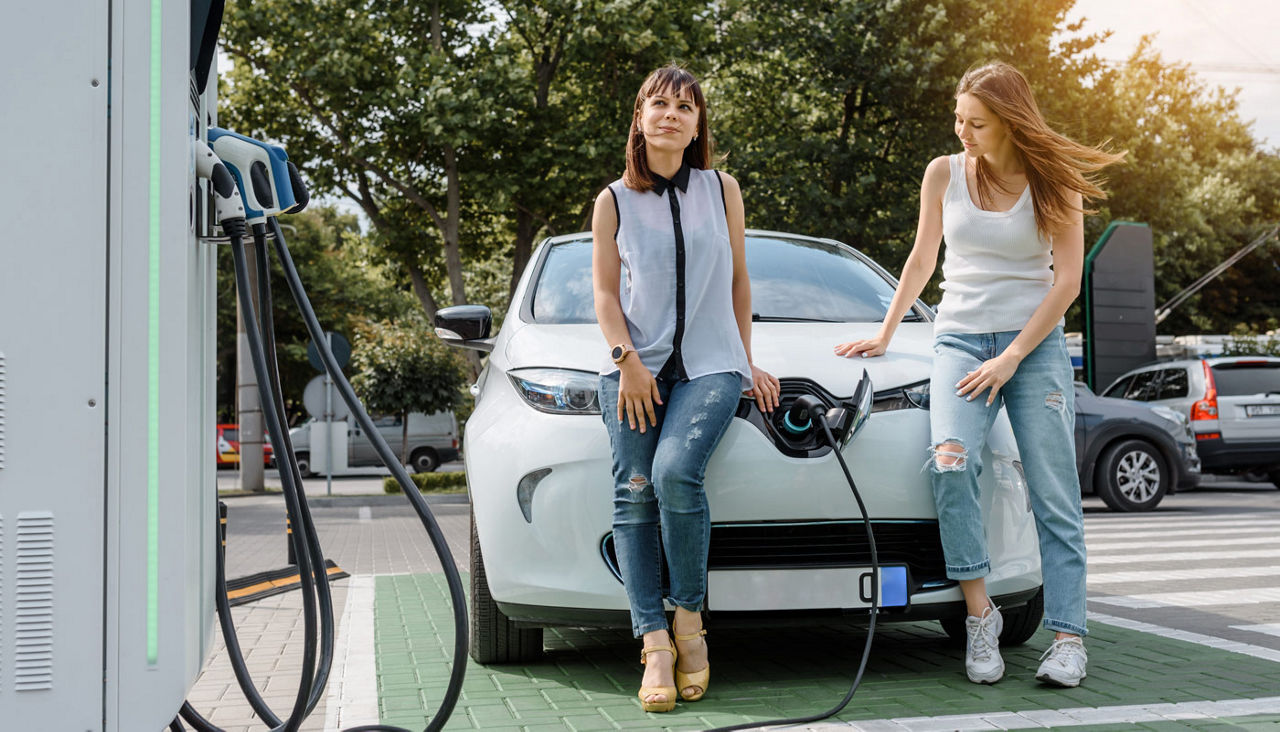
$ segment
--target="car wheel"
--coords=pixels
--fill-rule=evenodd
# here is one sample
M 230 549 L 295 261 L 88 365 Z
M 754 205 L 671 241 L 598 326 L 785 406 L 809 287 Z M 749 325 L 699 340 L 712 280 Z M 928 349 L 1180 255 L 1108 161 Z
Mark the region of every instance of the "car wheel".
M 295 454 L 298 469 L 302 477 L 310 477 L 314 474 L 310 467 L 310 459 L 309 452 L 299 452 Z
M 422 473 L 433 472 L 439 467 L 440 463 L 438 456 L 434 451 L 428 448 L 420 448 L 413 453 L 410 458 L 410 462 L 413 472 L 418 473 Z
M 1024 605 L 1001 610 L 1003 618 L 1003 628 L 998 641 L 1002 647 L 1021 645 L 1031 638 L 1039 627 L 1043 616 L 1043 587 Z M 966 642 L 965 617 L 953 617 L 939 621 L 943 629 L 952 640 L 962 645 Z
M 470 598 L 471 602 L 470 627 L 470 654 L 475 661 L 482 664 L 525 663 L 539 660 L 543 651 L 543 628 L 519 627 L 505 616 L 497 606 L 490 594 L 474 518 L 472 513 L 470 533 Z
M 1142 440 L 1130 439 L 1121 441 L 1107 448 L 1100 457 L 1095 477 L 1095 491 L 1112 510 L 1120 512 L 1148 511 L 1155 508 L 1161 501 L 1168 489 L 1170 477 L 1162 457 L 1154 446 Z

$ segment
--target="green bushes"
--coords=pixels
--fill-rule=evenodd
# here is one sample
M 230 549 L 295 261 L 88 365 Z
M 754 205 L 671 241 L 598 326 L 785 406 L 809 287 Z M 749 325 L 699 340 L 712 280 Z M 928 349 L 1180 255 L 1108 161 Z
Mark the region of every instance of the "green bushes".
M 462 471 L 442 472 L 417 473 L 410 476 L 421 492 L 427 493 L 434 492 L 455 492 L 459 489 L 466 489 L 466 474 Z M 403 492 L 400 485 L 393 477 L 387 477 L 384 481 L 384 491 L 389 494 L 395 494 Z

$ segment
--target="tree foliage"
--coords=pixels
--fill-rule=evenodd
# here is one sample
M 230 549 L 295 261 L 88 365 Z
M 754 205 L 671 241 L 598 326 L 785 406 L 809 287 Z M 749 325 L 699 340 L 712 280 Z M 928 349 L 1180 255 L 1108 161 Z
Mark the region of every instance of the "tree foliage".
M 407 439 L 410 412 L 432 413 L 452 410 L 464 401 L 462 388 L 466 379 L 466 363 L 458 352 L 432 336 L 420 317 L 409 317 L 397 324 L 386 322 L 368 324 L 359 331 L 353 344 L 352 386 L 369 411 L 402 416 L 402 461 L 408 462 Z
M 378 262 L 377 253 L 360 233 L 356 216 L 327 206 L 313 206 L 283 222 L 291 256 L 308 291 L 310 301 L 324 327 L 350 336 L 367 322 L 402 318 L 415 308 L 411 298 L 395 287 L 386 267 Z M 302 396 L 306 383 L 319 373 L 308 361 L 306 351 L 309 336 L 290 295 L 273 248 L 270 244 L 272 311 L 283 396 L 290 424 L 303 417 Z M 234 421 L 237 335 L 235 282 L 230 247 L 218 247 L 217 398 L 223 421 Z
M 1280 217 L 1280 157 L 1259 148 L 1236 108 L 1234 93 L 1203 85 L 1186 67 L 1164 61 L 1147 44 L 1117 68 L 1102 63 L 1092 51 L 1104 34 L 1083 23 L 1065 26 L 1073 0 L 843 0 L 674 0 L 665 4 L 626 0 L 391 0 L 387 2 L 258 0 L 229 6 L 223 41 L 234 63 L 224 97 L 227 126 L 284 143 L 319 193 L 354 200 L 372 223 L 371 237 L 398 286 L 413 292 L 428 319 L 441 305 L 475 300 L 502 307 L 540 237 L 586 229 L 593 195 L 620 174 L 634 93 L 647 72 L 670 61 L 682 62 L 704 81 L 714 134 L 744 192 L 748 225 L 836 238 L 863 249 L 892 270 L 901 266 L 913 241 L 921 175 L 931 158 L 958 150 L 951 124 L 954 84 L 968 67 L 1001 58 L 1024 70 L 1051 125 L 1079 141 L 1130 151 L 1127 163 L 1109 170 L 1111 198 L 1086 224 L 1087 246 L 1113 218 L 1149 222 L 1156 237 L 1157 296 L 1162 302 Z M 1280 307 L 1280 270 L 1273 247 L 1267 246 L 1176 311 L 1164 329 L 1224 331 L 1262 318 Z

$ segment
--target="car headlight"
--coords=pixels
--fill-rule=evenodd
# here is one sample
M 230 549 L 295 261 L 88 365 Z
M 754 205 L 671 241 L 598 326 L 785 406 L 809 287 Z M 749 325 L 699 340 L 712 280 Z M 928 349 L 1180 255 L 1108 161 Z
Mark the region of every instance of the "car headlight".
M 929 403 L 929 381 L 925 380 L 901 387 L 876 393 L 872 406 L 872 413 L 913 408 L 928 409 Z
M 597 394 L 599 374 L 573 370 L 546 368 L 525 368 L 510 371 L 508 375 L 516 390 L 530 406 L 542 412 L 560 414 L 599 415 L 601 411 Z

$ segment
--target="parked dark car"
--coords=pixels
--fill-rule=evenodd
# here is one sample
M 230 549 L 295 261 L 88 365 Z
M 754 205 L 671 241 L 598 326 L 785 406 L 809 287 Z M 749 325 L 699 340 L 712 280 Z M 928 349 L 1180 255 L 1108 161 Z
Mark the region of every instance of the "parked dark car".
M 1102 394 L 1171 408 L 1189 417 L 1206 474 L 1266 475 L 1280 489 L 1280 358 L 1257 355 L 1187 359 L 1144 365 L 1124 374 L 1105 389 Z
M 1126 512 L 1151 510 L 1159 504 L 1165 495 L 1195 487 L 1199 482 L 1200 466 L 1195 436 L 1186 417 L 1166 407 L 1151 407 L 1128 400 L 1096 396 L 1085 384 L 1077 382 L 1075 386 L 1076 408 L 1076 456 L 1082 491 L 1098 495 L 1112 510 Z

